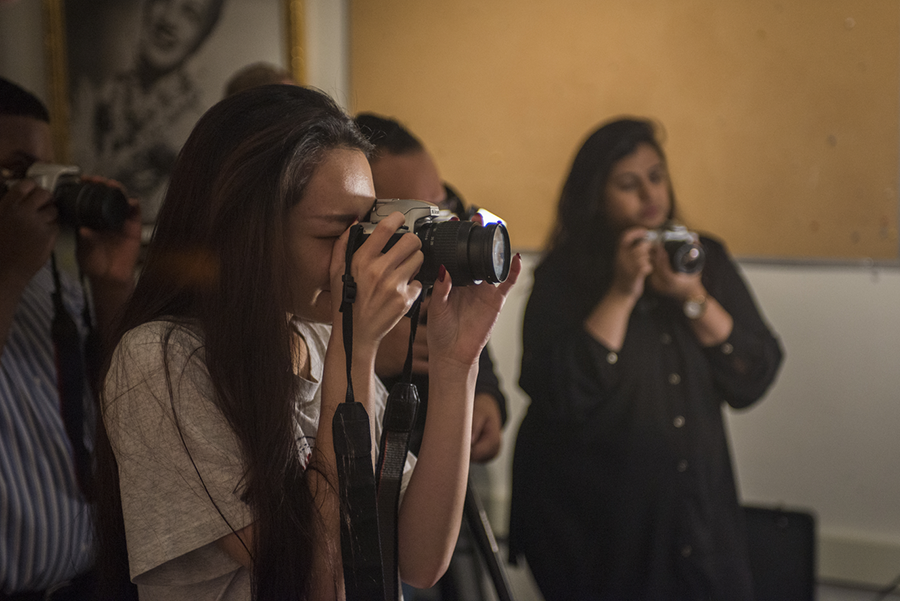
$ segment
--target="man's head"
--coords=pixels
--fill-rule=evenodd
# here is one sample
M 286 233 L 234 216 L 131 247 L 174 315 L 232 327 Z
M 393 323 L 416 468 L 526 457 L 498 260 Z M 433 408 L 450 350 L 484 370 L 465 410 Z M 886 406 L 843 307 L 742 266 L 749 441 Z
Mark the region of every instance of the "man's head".
M 446 200 L 447 195 L 435 163 L 423 144 L 397 121 L 370 113 L 361 113 L 354 120 L 361 131 L 375 147 L 370 161 L 377 198 L 394 198 L 423 200 L 440 204 Z
M 257 62 L 249 65 L 237 71 L 226 83 L 225 92 L 226 97 L 260 85 L 275 84 L 286 84 L 297 85 L 291 74 L 287 69 L 266 62 Z
M 10 171 L 15 178 L 21 178 L 34 162 L 50 162 L 53 158 L 52 140 L 49 123 L 49 113 L 45 105 L 32 94 L 6 79 L 0 78 L 0 168 Z

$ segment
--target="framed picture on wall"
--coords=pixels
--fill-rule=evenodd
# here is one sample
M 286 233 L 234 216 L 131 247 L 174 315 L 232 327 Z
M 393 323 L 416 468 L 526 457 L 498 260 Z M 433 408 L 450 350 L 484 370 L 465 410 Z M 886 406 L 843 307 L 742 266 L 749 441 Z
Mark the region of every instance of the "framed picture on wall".
M 252 64 L 264 63 L 292 74 L 295 80 L 302 81 L 301 65 L 291 64 L 291 57 L 299 56 L 300 3 L 287 0 L 68 0 L 52 3 L 47 19 L 52 46 L 58 46 L 52 57 L 53 112 L 64 112 L 61 119 L 55 114 L 53 122 L 67 125 L 56 141 L 68 151 L 68 160 L 86 172 L 121 181 L 131 195 L 140 199 L 143 221 L 152 229 L 176 156 L 200 115 L 224 96 L 227 82 L 238 72 Z

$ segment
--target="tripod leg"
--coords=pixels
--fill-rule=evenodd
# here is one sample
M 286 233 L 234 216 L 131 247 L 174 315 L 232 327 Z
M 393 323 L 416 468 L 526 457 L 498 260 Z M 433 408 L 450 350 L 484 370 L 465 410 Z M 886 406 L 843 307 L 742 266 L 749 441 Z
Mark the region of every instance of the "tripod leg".
M 509 580 L 500 555 L 500 551 L 482 503 L 473 486 L 470 478 L 468 483 L 464 508 L 466 520 L 481 554 L 486 564 L 498 597 L 500 601 L 513 601 Z

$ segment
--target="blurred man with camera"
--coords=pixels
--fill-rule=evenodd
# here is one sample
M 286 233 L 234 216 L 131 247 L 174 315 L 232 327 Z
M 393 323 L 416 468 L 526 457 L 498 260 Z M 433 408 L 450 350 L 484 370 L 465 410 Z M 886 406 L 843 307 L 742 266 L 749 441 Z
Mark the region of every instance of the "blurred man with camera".
M 93 528 L 90 502 L 93 396 L 91 374 L 99 357 L 98 345 L 133 288 L 134 270 L 140 247 L 140 219 L 135 201 L 131 201 L 131 214 L 117 231 L 97 231 L 80 226 L 77 236 L 77 263 L 89 288 L 57 267 L 53 251 L 60 229 L 56 196 L 27 176 L 33 164 L 53 162 L 48 110 L 34 95 L 0 77 L 0 349 L 0 522 L 4 529 L 0 547 L 0 601 L 36 599 L 73 600 L 92 599 Z
M 369 113 L 362 113 L 354 119 L 362 131 L 377 148 L 370 160 L 376 196 L 381 199 L 411 199 L 428 201 L 456 212 L 461 209 L 462 201 L 456 196 L 450 197 L 447 186 L 442 183 L 435 163 L 421 142 L 397 121 Z M 489 354 L 485 349 L 480 365 L 474 410 L 471 459 L 476 462 L 490 461 L 499 453 L 502 438 L 501 429 L 506 417 L 505 398 L 500 390 Z M 376 371 L 381 379 L 391 381 L 401 373 L 408 349 L 409 325 L 404 319 L 382 343 L 376 362 Z M 427 346 L 424 341 L 427 322 L 424 318 L 419 327 L 413 352 L 413 373 L 427 374 Z M 417 428 L 420 436 L 424 421 L 424 411 L 420 411 Z M 412 443 L 414 453 L 417 449 L 415 434 Z M 427 387 L 418 386 L 419 390 L 427 390 Z

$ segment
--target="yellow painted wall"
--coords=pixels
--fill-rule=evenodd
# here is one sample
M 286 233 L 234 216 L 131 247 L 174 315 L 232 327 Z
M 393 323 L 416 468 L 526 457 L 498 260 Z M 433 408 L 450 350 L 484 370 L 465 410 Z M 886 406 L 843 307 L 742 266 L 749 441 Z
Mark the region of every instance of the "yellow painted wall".
M 574 154 L 587 134 L 605 119 L 624 114 L 653 117 L 665 126 L 670 164 L 683 215 L 692 227 L 719 235 L 740 256 L 897 259 L 898 255 L 898 149 L 900 145 L 900 5 L 894 0 L 457 0 L 351 0 L 351 109 L 376 111 L 402 120 L 433 151 L 444 178 L 454 184 L 469 202 L 488 208 L 507 219 L 515 248 L 541 249 L 551 226 L 559 190 Z

